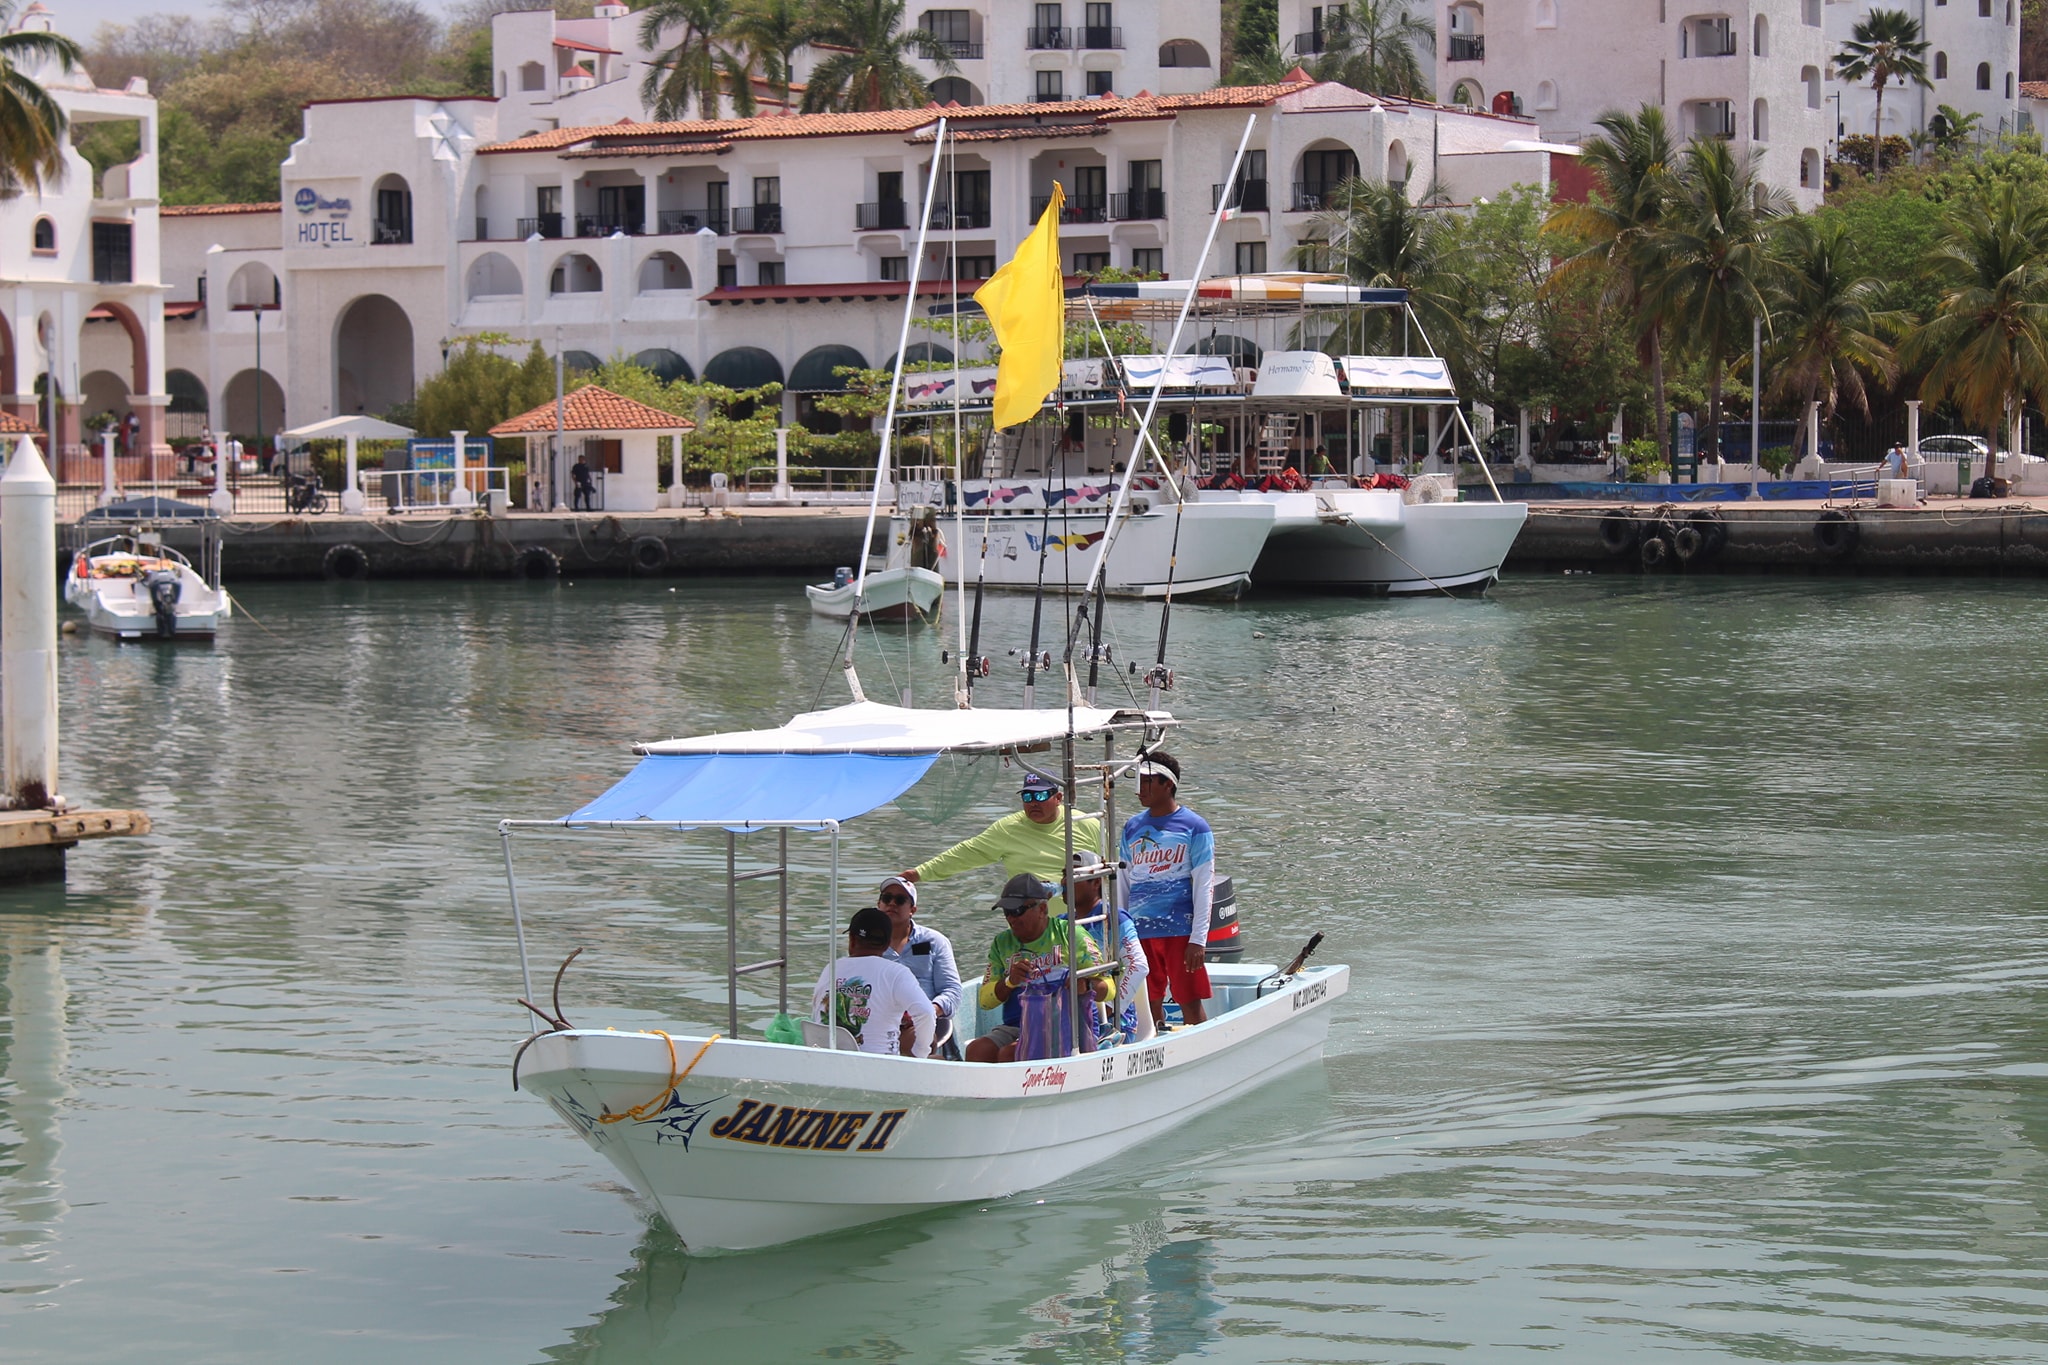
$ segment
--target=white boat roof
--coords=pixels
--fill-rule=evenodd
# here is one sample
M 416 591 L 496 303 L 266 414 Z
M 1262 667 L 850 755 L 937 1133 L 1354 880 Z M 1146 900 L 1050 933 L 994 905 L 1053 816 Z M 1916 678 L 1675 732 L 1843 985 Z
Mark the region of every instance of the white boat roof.
M 781 727 L 666 740 L 635 745 L 635 752 L 647 755 L 757 754 L 850 754 L 895 755 L 991 752 L 1044 745 L 1064 738 L 1071 730 L 1076 736 L 1098 734 L 1117 726 L 1144 725 L 1159 727 L 1175 725 L 1170 713 L 1123 708 L 1023 709 L 917 709 L 872 702 L 860 702 L 795 716 Z

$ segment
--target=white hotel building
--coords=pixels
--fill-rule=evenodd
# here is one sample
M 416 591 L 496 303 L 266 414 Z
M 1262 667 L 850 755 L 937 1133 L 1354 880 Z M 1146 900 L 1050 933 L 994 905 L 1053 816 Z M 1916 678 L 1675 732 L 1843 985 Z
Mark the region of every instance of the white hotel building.
M 1157 66 L 1153 50 L 1129 94 L 910 111 L 656 124 L 617 119 L 548 128 L 538 100 L 398 97 L 312 104 L 282 174 L 282 203 L 162 211 L 162 342 L 148 351 L 162 378 L 128 386 L 113 330 L 87 328 L 82 363 L 89 388 L 118 412 L 129 394 L 169 404 L 174 435 L 211 428 L 246 435 L 358 412 L 381 413 L 409 398 L 463 336 L 492 331 L 562 349 L 573 364 L 629 355 L 663 373 L 744 385 L 780 379 L 791 420 L 809 415 L 805 394 L 838 387 L 834 366 L 891 361 L 939 117 L 957 134 L 940 169 L 939 211 L 919 279 L 979 280 L 1015 251 L 1057 181 L 1068 198 L 1062 245 L 1069 268 L 1192 272 L 1247 119 L 1252 125 L 1238 216 L 1222 227 L 1210 272 L 1287 269 L 1330 187 L 1353 174 L 1417 184 L 1439 179 L 1462 202 L 1518 184 L 1551 185 L 1569 153 L 1536 141 L 1530 120 L 1392 99 L 1308 80 L 1244 89 L 1153 90 L 1190 68 Z M 0 205 L 0 235 L 29 236 L 17 205 Z M 509 85 L 527 63 L 519 47 L 500 65 Z M 1053 50 L 1052 61 L 1094 61 L 1085 48 Z M 637 92 L 637 69 L 609 82 Z M 531 14 L 499 19 L 522 32 Z

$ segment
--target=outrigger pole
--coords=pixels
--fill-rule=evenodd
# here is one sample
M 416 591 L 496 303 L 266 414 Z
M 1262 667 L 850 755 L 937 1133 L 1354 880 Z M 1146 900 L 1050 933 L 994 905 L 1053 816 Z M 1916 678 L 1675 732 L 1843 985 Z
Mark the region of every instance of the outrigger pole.
M 910 327 L 916 305 L 920 269 L 926 246 L 931 214 L 940 177 L 937 173 L 947 134 L 947 120 L 943 115 L 938 121 L 933 161 L 934 172 L 928 179 L 915 252 L 909 263 L 907 292 L 894 367 L 892 371 L 876 471 L 854 590 L 854 598 L 844 643 L 842 668 L 855 702 L 866 701 L 852 660 L 864 599 L 864 589 L 884 475 L 890 469 L 895 418 Z

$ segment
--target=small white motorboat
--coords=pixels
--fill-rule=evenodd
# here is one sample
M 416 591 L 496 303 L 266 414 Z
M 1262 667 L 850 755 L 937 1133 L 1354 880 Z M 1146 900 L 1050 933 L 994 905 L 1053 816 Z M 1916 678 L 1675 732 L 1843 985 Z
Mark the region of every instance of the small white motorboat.
M 199 573 L 183 554 L 140 530 L 93 541 L 74 554 L 65 584 L 65 600 L 84 611 L 91 629 L 121 640 L 170 639 L 213 639 L 219 623 L 232 613 L 230 595 Z
M 847 619 L 858 608 L 862 616 L 878 620 L 913 621 L 929 619 L 937 610 L 946 585 L 943 577 L 932 570 L 907 566 L 871 572 L 861 584 L 850 573 L 829 584 L 806 585 L 806 595 L 815 614 L 838 620 Z
M 683 1022 L 671 1029 L 570 1027 L 557 1001 L 549 1030 L 528 1038 L 514 1059 L 514 1084 L 536 1093 L 665 1217 L 692 1252 L 747 1249 L 1040 1187 L 1130 1149 L 1321 1055 L 1332 1002 L 1348 989 L 1348 967 L 1301 965 L 1214 964 L 1209 1018 L 1147 1040 L 1004 1064 L 927 1060 L 845 1051 L 837 1030 L 817 1029 L 824 1047 L 741 1036 L 741 978 L 779 972 L 784 1010 L 793 969 L 805 994 L 817 968 L 843 950 L 838 848 L 841 823 L 896 799 L 947 754 L 1022 756 L 1059 751 L 1045 771 L 1102 795 L 1105 828 L 1116 828 L 1115 785 L 1139 759 L 1111 757 L 1114 741 L 1146 751 L 1175 723 L 1167 712 L 1073 707 L 1056 710 L 916 710 L 863 701 L 796 717 L 780 728 L 640 745 L 641 763 L 610 790 L 563 820 L 501 822 L 528 1000 L 534 1000 L 512 838 L 533 830 L 714 832 L 727 841 L 727 1020 L 722 1034 Z M 827 909 L 804 957 L 793 948 L 788 910 L 792 867 L 821 867 L 819 856 L 791 864 L 790 832 L 818 831 L 831 842 L 829 894 L 796 898 Z M 736 903 L 741 882 L 782 877 L 780 956 L 743 964 Z M 963 1007 L 957 1026 L 969 1037 L 995 1021 Z M 1102 762 L 1078 762 L 1077 740 L 1097 740 Z M 1113 860 L 1105 866 L 1112 907 L 1121 902 Z M 766 854 L 740 841 L 757 830 L 769 832 Z M 776 998 L 764 993 L 748 1003 L 765 1016 Z M 1071 1008 L 1086 1009 L 1075 972 Z

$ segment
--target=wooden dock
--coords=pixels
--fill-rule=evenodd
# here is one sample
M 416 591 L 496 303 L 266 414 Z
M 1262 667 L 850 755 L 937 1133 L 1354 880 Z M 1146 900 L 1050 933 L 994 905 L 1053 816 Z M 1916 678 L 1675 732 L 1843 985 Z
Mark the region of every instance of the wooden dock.
M 82 840 L 148 834 L 153 826 L 145 812 L 130 810 L 39 810 L 0 811 L 0 883 L 15 883 L 63 876 L 65 852 Z

